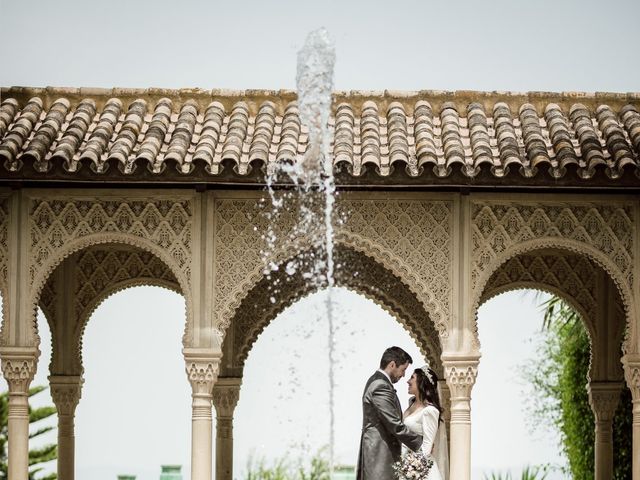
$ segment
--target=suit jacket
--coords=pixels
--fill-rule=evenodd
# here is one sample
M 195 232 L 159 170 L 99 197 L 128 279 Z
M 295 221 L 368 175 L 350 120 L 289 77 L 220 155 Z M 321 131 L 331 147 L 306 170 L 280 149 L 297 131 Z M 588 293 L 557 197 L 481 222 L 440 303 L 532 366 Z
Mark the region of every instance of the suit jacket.
M 400 459 L 401 453 L 401 444 L 404 444 L 412 450 L 417 451 L 422 445 L 422 436 L 412 432 L 403 424 L 401 406 L 395 391 L 390 381 L 383 373 L 377 371 L 369 379 L 365 387 L 362 399 L 363 411 L 363 422 L 358 463 L 357 480 L 392 480 L 395 476 L 391 465 Z

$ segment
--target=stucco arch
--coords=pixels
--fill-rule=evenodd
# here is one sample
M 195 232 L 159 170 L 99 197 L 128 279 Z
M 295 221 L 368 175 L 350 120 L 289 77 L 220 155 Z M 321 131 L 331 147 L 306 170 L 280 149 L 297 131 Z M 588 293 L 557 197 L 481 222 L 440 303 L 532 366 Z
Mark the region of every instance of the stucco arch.
M 507 248 L 493 259 L 484 271 L 478 278 L 471 303 L 471 314 L 474 319 L 474 342 L 479 346 L 477 319 L 475 314 L 487 293 L 486 289 L 492 277 L 505 265 L 512 259 L 534 252 L 553 250 L 559 254 L 584 256 L 592 262 L 604 272 L 606 276 L 614 284 L 624 311 L 626 325 L 623 343 L 623 351 L 627 351 L 630 340 L 633 336 L 634 303 L 631 288 L 629 281 L 611 259 L 605 254 L 594 247 L 586 243 L 570 239 L 558 237 L 547 237 L 523 241 Z M 566 292 L 562 297 L 567 297 Z M 556 285 L 559 291 L 563 291 Z
M 184 338 L 188 338 L 191 322 L 190 304 L 189 300 L 190 292 L 189 284 L 182 271 L 176 264 L 170 253 L 153 242 L 142 237 L 122 232 L 104 232 L 97 234 L 92 234 L 68 241 L 64 245 L 57 249 L 43 262 L 41 267 L 34 273 L 32 286 L 30 294 L 30 302 L 32 306 L 33 316 L 31 323 L 36 346 L 39 342 L 35 314 L 41 296 L 46 283 L 56 268 L 72 255 L 94 246 L 111 244 L 129 246 L 149 253 L 160 260 L 173 275 L 181 293 L 185 296 L 186 317 Z
M 438 333 L 428 313 L 408 286 L 395 274 L 372 258 L 355 249 L 339 244 L 335 251 L 336 264 L 346 263 L 350 269 L 336 269 L 336 285 L 349 289 L 373 301 L 395 317 L 410 334 L 438 374 L 442 376 L 442 367 L 440 357 L 442 350 Z M 270 279 L 264 278 L 253 287 L 236 310 L 223 344 L 223 360 L 222 375 L 241 376 L 245 361 L 253 345 L 266 326 L 281 312 L 290 305 L 304 297 L 324 288 L 310 285 L 302 277 L 300 272 L 288 276 L 282 267 L 272 274 Z
M 127 288 L 145 285 L 162 287 L 182 295 L 181 287 L 171 269 L 162 259 L 147 250 L 124 243 L 99 243 L 83 248 L 68 255 L 53 271 L 44 285 L 39 299 L 39 303 L 48 320 L 52 333 L 61 327 L 65 330 L 65 345 L 53 344 L 51 372 L 71 369 L 74 374 L 82 374 L 82 342 L 84 331 L 91 316 L 97 307 L 109 297 Z M 57 353 L 62 349 L 75 356 L 72 365 L 67 358 L 62 366 Z M 55 319 L 57 305 L 66 305 L 66 309 L 69 313 L 62 319 Z M 71 299 L 63 294 L 68 288 L 74 292 Z

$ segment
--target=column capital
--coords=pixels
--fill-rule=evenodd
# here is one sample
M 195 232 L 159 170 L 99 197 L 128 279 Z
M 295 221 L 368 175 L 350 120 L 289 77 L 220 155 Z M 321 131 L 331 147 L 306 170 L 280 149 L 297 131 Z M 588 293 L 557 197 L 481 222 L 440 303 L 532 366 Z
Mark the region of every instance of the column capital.
M 233 417 L 233 413 L 238 402 L 242 378 L 240 377 L 219 377 L 213 388 L 213 403 L 219 417 L 225 417 L 229 418 Z
M 216 381 L 219 371 L 221 356 L 221 352 L 213 352 L 209 350 L 193 349 L 188 349 L 184 348 L 183 352 L 186 364 L 186 372 L 194 394 L 199 395 L 211 395 L 213 387 Z
M 622 358 L 625 379 L 628 387 L 631 391 L 633 401 L 640 402 L 640 354 L 625 354 Z
M 1 347 L 0 351 L 1 365 L 2 373 L 8 384 L 10 393 L 14 393 L 27 394 L 30 385 L 36 373 L 37 363 L 40 353 L 38 349 L 31 347 Z
M 470 397 L 471 390 L 476 380 L 478 371 L 479 357 L 474 355 L 472 356 L 446 356 L 443 354 L 442 358 L 445 372 L 445 376 L 453 397 Z
M 51 395 L 59 415 L 73 415 L 81 397 L 82 386 L 84 381 L 82 377 L 77 375 L 50 375 L 49 379 Z
M 588 384 L 589 402 L 597 422 L 611 422 L 615 414 L 619 401 L 620 396 L 623 386 L 623 382 L 599 381 L 593 381 Z

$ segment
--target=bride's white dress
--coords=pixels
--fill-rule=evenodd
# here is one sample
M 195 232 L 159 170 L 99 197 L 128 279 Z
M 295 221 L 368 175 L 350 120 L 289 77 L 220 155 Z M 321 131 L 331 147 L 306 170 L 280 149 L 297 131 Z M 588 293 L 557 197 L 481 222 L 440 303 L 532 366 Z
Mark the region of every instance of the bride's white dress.
M 425 480 L 446 480 L 448 467 L 448 455 L 446 441 L 446 432 L 444 424 L 439 421 L 439 410 L 431 404 L 423 408 L 419 408 L 412 413 L 404 417 L 404 422 L 406 426 L 414 432 L 418 433 L 423 436 L 422 453 L 430 457 L 434 460 L 434 464 Z M 439 431 L 439 425 L 443 431 Z M 442 463 L 447 463 L 447 465 L 442 465 Z

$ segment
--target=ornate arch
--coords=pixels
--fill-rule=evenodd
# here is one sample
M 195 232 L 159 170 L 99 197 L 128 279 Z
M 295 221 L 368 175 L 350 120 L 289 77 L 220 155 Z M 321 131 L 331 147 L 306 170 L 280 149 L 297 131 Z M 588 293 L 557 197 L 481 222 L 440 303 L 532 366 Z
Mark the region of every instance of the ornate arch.
M 584 255 L 565 255 L 556 250 L 537 250 L 513 257 L 501 265 L 488 280 L 480 300 L 480 304 L 484 304 L 492 298 L 509 291 L 528 289 L 541 290 L 563 298 L 581 317 L 592 338 L 595 334 L 595 327 L 594 323 L 597 312 L 597 275 L 601 268 Z
M 362 252 L 340 243 L 336 249 L 336 264 L 345 263 L 349 265 L 349 271 L 338 269 L 336 273 L 336 285 L 347 288 L 360 294 L 373 301 L 399 320 L 404 326 L 434 367 L 438 374 L 442 376 L 441 349 L 438 333 L 426 310 L 408 286 L 396 275 L 387 268 Z M 241 370 L 252 346 L 264 329 L 279 313 L 298 300 L 323 288 L 311 285 L 298 273 L 289 276 L 281 267 L 268 281 L 265 277 L 254 286 L 238 307 L 231 323 L 230 332 L 225 339 L 224 352 L 232 358 L 223 359 L 223 365 L 236 371 Z
M 162 261 L 172 273 L 186 299 L 186 316 L 184 342 L 191 337 L 190 284 L 192 208 L 191 199 L 123 198 L 102 198 L 82 197 L 75 199 L 32 199 L 29 212 L 30 256 L 31 262 L 29 266 L 30 282 L 30 296 L 34 314 L 43 288 L 54 269 L 70 255 L 95 245 L 108 244 L 125 244 L 150 253 Z M 37 329 L 34 316 L 32 323 L 35 343 L 37 343 Z
M 468 314 L 472 316 L 479 306 L 479 302 L 488 280 L 500 266 L 512 258 L 536 250 L 553 248 L 574 254 L 584 255 L 604 269 L 618 289 L 625 309 L 627 321 L 624 349 L 627 349 L 632 320 L 635 315 L 632 288 L 633 283 L 634 247 L 637 241 L 634 236 L 634 204 L 628 201 L 609 200 L 605 203 L 585 202 L 529 201 L 486 201 L 475 201 L 472 205 L 472 262 L 471 275 L 472 297 Z
M 82 344 L 85 328 L 95 309 L 111 295 L 128 288 L 145 285 L 162 287 L 180 294 L 182 293 L 178 282 L 170 268 L 157 256 L 145 250 L 134 248 L 127 244 L 111 244 L 94 245 L 85 248 L 69 256 L 63 262 L 72 257 L 73 261 L 70 266 L 72 275 L 71 283 L 64 285 L 65 289 L 73 289 L 73 318 L 64 319 L 73 323 L 68 345 L 59 345 L 53 349 L 51 369 L 62 368 L 57 363 L 57 348 L 75 349 L 74 374 L 80 374 L 82 370 Z M 59 278 L 53 273 L 44 285 L 40 298 L 40 306 L 47 317 L 52 333 L 58 329 L 58 321 L 55 317 L 55 302 L 60 301 L 58 289 Z M 60 263 L 58 269 L 64 264 Z
M 452 258 L 452 201 L 440 201 L 384 199 L 375 201 L 342 199 L 337 205 L 337 216 L 342 219 L 335 235 L 335 243 L 361 252 L 387 268 L 410 289 L 423 305 L 442 338 L 446 337 L 451 300 Z M 263 237 L 268 221 L 264 211 L 268 206 L 268 202 L 258 202 L 254 199 L 223 198 L 216 200 L 216 292 L 216 324 L 220 331 L 225 332 L 247 293 L 255 288 L 264 275 L 265 259 L 261 256 L 259 246 L 263 244 Z M 308 246 L 308 239 L 297 239 L 295 246 L 283 245 L 268 258 L 278 265 Z M 295 222 L 292 212 L 273 226 L 276 238 L 287 238 L 286 232 Z

